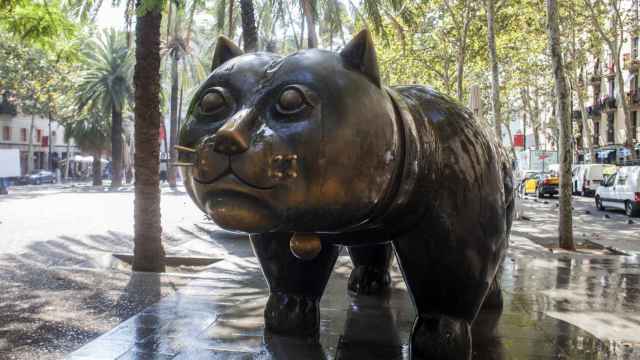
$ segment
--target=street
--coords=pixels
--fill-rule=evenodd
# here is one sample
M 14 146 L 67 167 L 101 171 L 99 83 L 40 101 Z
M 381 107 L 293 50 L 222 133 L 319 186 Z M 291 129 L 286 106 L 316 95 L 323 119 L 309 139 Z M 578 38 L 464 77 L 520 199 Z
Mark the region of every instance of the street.
M 611 247 L 624 252 L 640 254 L 640 218 L 629 218 L 623 210 L 609 209 L 602 211 L 596 209 L 594 198 L 590 197 L 573 196 L 573 214 L 574 236 L 576 243 L 582 243 L 586 240 L 591 241 L 606 247 Z M 526 237 L 539 244 L 550 247 L 557 246 L 558 197 L 538 199 L 532 196 L 526 196 L 521 203 L 524 210 L 524 217 L 530 220 L 516 221 L 512 233 Z

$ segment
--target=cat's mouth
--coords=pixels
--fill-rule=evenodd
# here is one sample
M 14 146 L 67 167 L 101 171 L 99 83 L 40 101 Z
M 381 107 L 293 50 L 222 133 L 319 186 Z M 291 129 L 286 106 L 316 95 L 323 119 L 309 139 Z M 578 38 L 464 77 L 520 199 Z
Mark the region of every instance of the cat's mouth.
M 209 185 L 214 183 L 226 177 L 230 176 L 235 178 L 241 183 L 246 186 L 254 189 L 263 190 L 268 190 L 273 189 L 276 185 L 268 186 L 261 186 L 254 184 L 235 173 L 231 167 L 232 166 L 227 166 L 225 170 L 218 175 L 211 179 L 204 180 L 194 176 L 194 180 L 199 183 L 205 185 Z

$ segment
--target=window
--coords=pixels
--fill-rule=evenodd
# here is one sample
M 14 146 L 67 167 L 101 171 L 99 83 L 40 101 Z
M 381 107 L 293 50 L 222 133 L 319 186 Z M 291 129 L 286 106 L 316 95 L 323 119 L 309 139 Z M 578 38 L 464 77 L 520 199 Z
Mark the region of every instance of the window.
M 593 145 L 599 145 L 600 124 L 600 123 L 599 119 L 598 121 L 597 119 L 596 121 L 594 121 Z
M 37 129 L 36 132 L 36 141 L 37 143 L 41 143 L 42 141 L 42 131 L 41 129 Z
M 22 142 L 27 142 L 27 129 L 25 128 L 21 128 L 20 133 L 20 138 Z
M 610 143 L 614 143 L 615 139 L 614 138 L 615 131 L 614 133 L 614 117 L 615 113 L 613 112 L 608 112 L 607 115 L 607 142 Z
M 638 57 L 638 50 L 639 40 L 640 38 L 636 36 L 637 37 L 633 37 L 632 42 L 632 55 L 633 59 L 637 59 Z
M 11 128 L 8 126 L 4 126 L 3 129 L 3 140 L 6 141 L 10 141 L 11 139 Z
M 51 133 L 51 137 L 50 139 L 51 143 L 55 145 L 56 143 L 56 131 L 52 131 Z

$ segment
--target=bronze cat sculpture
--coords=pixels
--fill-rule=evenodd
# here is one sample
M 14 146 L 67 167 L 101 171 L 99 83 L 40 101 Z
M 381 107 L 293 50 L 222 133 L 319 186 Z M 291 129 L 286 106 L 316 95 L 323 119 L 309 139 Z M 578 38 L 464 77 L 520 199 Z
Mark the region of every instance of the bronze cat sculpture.
M 180 134 L 180 162 L 191 167 L 184 168 L 185 185 L 192 200 L 222 228 L 247 233 L 271 291 L 265 310 L 265 333 L 314 338 L 319 333 L 319 301 L 342 246 L 347 246 L 354 267 L 349 280 L 349 289 L 359 294 L 377 294 L 390 286 L 389 268 L 394 250 L 418 314 L 409 343 L 412 359 L 466 359 L 471 357 L 470 326 L 482 306 L 502 306 L 497 273 L 506 252 L 513 209 L 513 182 L 510 165 L 494 140 L 485 135 L 468 110 L 430 88 L 417 85 L 382 87 L 371 36 L 365 29 L 338 53 L 315 49 L 304 50 L 284 57 L 270 53 L 244 53 L 226 38 L 218 39 L 211 73 L 194 96 Z

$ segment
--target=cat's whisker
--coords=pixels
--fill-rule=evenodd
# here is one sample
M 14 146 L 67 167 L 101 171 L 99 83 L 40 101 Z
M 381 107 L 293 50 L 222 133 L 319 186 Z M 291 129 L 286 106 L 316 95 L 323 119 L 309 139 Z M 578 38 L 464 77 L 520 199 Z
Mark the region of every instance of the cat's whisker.
M 179 145 L 175 145 L 174 148 L 175 150 L 185 152 L 194 153 L 198 152 L 195 149 Z

